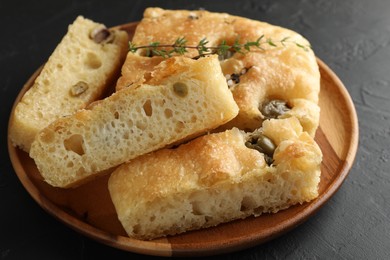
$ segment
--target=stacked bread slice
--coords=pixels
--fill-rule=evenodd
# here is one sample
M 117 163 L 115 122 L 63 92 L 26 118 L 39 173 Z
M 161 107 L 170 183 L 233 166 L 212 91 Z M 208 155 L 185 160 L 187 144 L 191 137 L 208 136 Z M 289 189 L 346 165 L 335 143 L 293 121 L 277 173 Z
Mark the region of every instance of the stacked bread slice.
M 154 72 L 154 79 L 145 84 L 137 85 L 119 91 L 100 101 L 89 109 L 83 109 L 70 116 L 59 119 L 38 133 L 31 147 L 30 155 L 35 161 L 40 172 L 47 182 L 54 186 L 66 187 L 79 185 L 89 179 L 97 176 L 97 173 L 103 172 L 144 154 L 205 133 L 229 121 L 237 115 L 238 109 L 231 93 L 228 89 L 216 55 L 194 60 L 184 57 L 173 57 L 162 62 Z

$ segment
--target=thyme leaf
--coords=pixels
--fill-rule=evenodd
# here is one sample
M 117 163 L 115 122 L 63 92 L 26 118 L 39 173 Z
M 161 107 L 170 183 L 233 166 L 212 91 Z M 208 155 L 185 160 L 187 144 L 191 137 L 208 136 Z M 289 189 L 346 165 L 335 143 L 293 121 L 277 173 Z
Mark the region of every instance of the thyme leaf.
M 165 58 L 170 57 L 175 54 L 183 55 L 190 49 L 196 49 L 199 55 L 193 58 L 197 58 L 211 54 L 217 54 L 221 56 L 226 56 L 230 52 L 236 52 L 243 54 L 252 51 L 252 48 L 262 50 L 264 50 L 263 45 L 267 45 L 273 47 L 284 46 L 288 43 L 292 43 L 308 52 L 311 47 L 310 45 L 304 45 L 294 41 L 290 41 L 290 37 L 285 37 L 279 41 L 275 41 L 270 38 L 266 38 L 263 34 L 255 41 L 248 41 L 244 43 L 240 43 L 238 37 L 232 45 L 228 44 L 226 40 L 222 40 L 218 46 L 207 46 L 209 42 L 206 38 L 201 39 L 196 46 L 194 45 L 186 45 L 187 41 L 184 36 L 177 38 L 173 44 L 160 44 L 160 42 L 152 42 L 147 45 L 142 45 L 138 46 L 132 42 L 129 42 L 129 51 L 135 53 L 140 49 L 144 49 L 146 56 L 160 56 Z

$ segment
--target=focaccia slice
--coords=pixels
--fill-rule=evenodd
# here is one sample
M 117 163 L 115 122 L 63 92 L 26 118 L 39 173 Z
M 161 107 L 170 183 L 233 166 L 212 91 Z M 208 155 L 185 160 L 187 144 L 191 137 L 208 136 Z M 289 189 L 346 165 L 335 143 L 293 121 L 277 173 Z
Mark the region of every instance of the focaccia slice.
M 68 31 L 46 62 L 31 88 L 26 92 L 16 107 L 10 121 L 10 138 L 14 145 L 28 152 L 36 134 L 45 127 L 57 119 L 74 113 L 78 110 L 84 108 L 92 102 L 102 97 L 109 87 L 114 86 L 128 48 L 128 37 L 127 32 L 113 29 L 107 29 L 104 25 L 80 16 L 69 26 Z
M 320 180 L 320 166 L 322 158 L 321 150 L 307 132 L 303 132 L 298 120 L 294 116 L 287 119 L 266 120 L 260 130 L 261 134 L 271 139 L 276 148 L 272 156 L 273 163 L 267 164 L 264 153 L 248 147 L 251 135 L 235 128 L 224 132 L 205 135 L 175 149 L 165 149 L 141 156 L 117 168 L 110 177 L 108 187 L 120 221 L 129 236 L 139 239 L 151 239 L 163 236 L 179 234 L 186 231 L 209 227 L 233 220 L 247 217 L 251 215 L 258 216 L 264 213 L 275 213 L 292 205 L 310 201 L 318 196 L 318 184 Z
M 161 44 L 172 44 L 179 38 L 185 37 L 187 46 L 197 46 L 202 39 L 207 39 L 207 46 L 218 46 L 224 42 L 232 46 L 236 41 L 242 44 L 249 42 L 254 42 L 261 36 L 261 48 L 251 47 L 249 52 L 244 54 L 230 50 L 227 55 L 220 57 L 220 63 L 227 82 L 240 109 L 238 116 L 227 124 L 221 130 L 237 127 L 244 130 L 252 131 L 260 127 L 263 120 L 271 118 L 283 118 L 293 116 L 298 118 L 305 131 L 313 137 L 319 124 L 320 110 L 318 104 L 318 99 L 320 87 L 320 76 L 316 58 L 307 40 L 301 35 L 291 30 L 266 23 L 223 13 L 215 13 L 202 10 L 198 11 L 180 10 L 166 10 L 159 8 L 147 8 L 141 21 L 137 27 L 132 42 L 136 46 L 148 45 L 152 42 L 157 42 Z M 129 86 L 139 80 L 147 83 L 151 70 L 161 61 L 161 57 L 143 57 L 147 54 L 144 49 L 140 49 L 125 62 L 122 70 L 138 72 L 121 78 L 117 85 L 118 90 Z M 277 109 L 273 115 L 265 114 L 263 109 L 271 102 L 284 103 L 285 109 Z M 195 49 L 187 49 L 184 55 L 190 57 L 195 57 L 199 52 Z
M 102 172 L 143 154 L 159 149 L 176 142 L 202 134 L 223 124 L 235 117 L 239 111 L 228 88 L 220 67 L 217 56 L 215 55 L 195 60 L 184 57 L 174 57 L 163 61 L 153 72 L 154 77 L 146 84 L 140 84 L 118 91 L 111 96 L 100 101 L 89 109 L 80 110 L 73 115 L 59 119 L 39 132 L 32 145 L 30 153 L 45 181 L 53 186 L 64 187 L 75 186 L 93 177 Z

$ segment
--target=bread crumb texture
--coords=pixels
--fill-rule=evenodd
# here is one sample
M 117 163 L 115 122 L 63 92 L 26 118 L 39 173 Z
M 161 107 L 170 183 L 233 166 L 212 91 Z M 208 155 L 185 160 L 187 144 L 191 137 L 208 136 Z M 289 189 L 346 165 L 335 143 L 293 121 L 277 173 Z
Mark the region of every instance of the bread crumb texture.
M 15 145 L 28 152 L 36 134 L 45 127 L 57 119 L 74 113 L 78 110 L 83 108 L 93 101 L 101 97 L 108 86 L 113 83 L 126 55 L 128 43 L 128 34 L 123 31 L 105 29 L 105 26 L 80 16 L 69 26 L 68 31 L 51 55 L 31 88 L 25 94 L 15 108 L 10 127 L 10 138 Z M 101 31 L 105 31 L 106 41 L 96 42 L 93 36 Z
M 113 172 L 109 179 L 108 188 L 120 221 L 130 237 L 147 240 L 213 226 L 236 219 L 276 212 L 294 205 L 310 201 L 317 197 L 322 153 L 313 139 L 319 124 L 320 109 L 318 103 L 320 76 L 315 56 L 311 48 L 300 48 L 296 45 L 309 46 L 309 42 L 296 32 L 262 22 L 221 13 L 211 13 L 206 11 L 166 10 L 158 8 L 146 8 L 144 17 L 137 27 L 132 42 L 138 46 L 158 42 L 162 44 L 173 44 L 178 37 L 184 37 L 189 45 L 195 46 L 206 37 L 209 46 L 218 46 L 224 41 L 231 46 L 237 39 L 242 43 L 257 40 L 260 36 L 280 43 L 275 46 L 265 44 L 262 49 L 253 49 L 247 53 L 230 53 L 228 58 L 215 55 L 193 59 L 199 53 L 192 48 L 182 55 L 165 59 L 157 56 L 146 57 L 144 51 L 128 52 L 116 86 L 116 92 L 107 98 L 91 103 L 98 98 L 112 68 L 117 66 L 121 43 L 113 44 L 122 37 L 117 34 L 113 38 L 93 22 L 79 17 L 54 52 L 31 88 L 16 107 L 10 133 L 12 141 L 24 150 L 29 151 L 45 181 L 55 187 L 75 187 L 109 170 Z M 256 130 L 271 141 L 276 148 L 267 156 L 246 144 Z M 281 39 L 289 40 L 280 44 Z
M 102 171 L 109 169 L 145 153 L 150 152 L 190 136 L 202 134 L 232 119 L 238 112 L 238 107 L 234 101 L 231 93 L 228 89 L 216 56 L 209 56 L 195 61 L 185 57 L 176 57 L 168 59 L 159 65 L 154 72 L 154 79 L 147 84 L 133 86 L 117 92 L 87 109 L 81 110 L 73 115 L 59 119 L 39 133 L 32 145 L 30 155 L 35 161 L 40 172 L 47 182 L 54 186 L 66 187 L 75 185 Z
M 276 142 L 275 161 L 270 167 L 266 164 L 262 153 L 245 146 L 245 133 L 235 128 L 224 132 L 206 135 L 196 139 L 175 149 L 163 149 L 140 157 L 121 166 L 113 172 L 109 180 L 109 190 L 120 220 L 128 235 L 140 239 L 151 239 L 163 236 L 176 234 L 191 230 L 213 226 L 236 219 L 244 218 L 251 215 L 258 216 L 264 213 L 275 213 L 292 205 L 309 201 L 318 196 L 317 190 L 320 179 L 320 167 L 322 155 L 318 146 L 307 133 L 303 132 L 298 120 L 293 117 L 287 119 L 269 120 L 264 127 L 264 134 L 277 136 Z

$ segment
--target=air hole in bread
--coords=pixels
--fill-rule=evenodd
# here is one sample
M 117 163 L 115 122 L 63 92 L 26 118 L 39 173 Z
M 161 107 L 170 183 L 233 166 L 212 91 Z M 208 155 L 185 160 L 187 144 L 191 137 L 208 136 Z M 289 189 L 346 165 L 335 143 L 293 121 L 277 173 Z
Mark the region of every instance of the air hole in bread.
M 43 80 L 43 84 L 46 86 L 50 85 L 50 81 L 48 79 L 44 79 L 46 80 Z
M 146 100 L 143 106 L 143 109 L 146 115 L 149 117 L 152 115 L 153 111 L 152 107 L 151 100 L 147 99 L 149 100 Z
M 255 200 L 251 197 L 246 196 L 244 197 L 243 198 L 241 202 L 241 206 L 240 211 L 244 212 L 248 210 L 253 209 L 256 205 L 256 204 Z
M 151 80 L 152 78 L 152 73 L 150 72 L 146 72 L 144 75 L 145 82 L 147 82 Z
M 141 230 L 140 231 L 140 226 L 141 225 L 137 224 L 133 226 L 133 232 L 134 234 L 138 234 Z
M 117 111 L 114 112 L 114 117 L 115 119 L 119 119 L 119 112 Z
M 191 201 L 190 203 L 192 207 L 192 214 L 195 215 L 203 215 L 201 208 L 201 206 L 199 202 L 197 201 Z
M 82 155 L 85 153 L 83 146 L 83 138 L 82 136 L 78 134 L 75 134 L 64 140 L 64 145 L 66 150 L 75 152 L 76 153 L 81 156 Z
M 72 161 L 69 161 L 67 164 L 67 168 L 72 168 L 74 165 Z
M 191 118 L 191 122 L 194 123 L 197 121 L 197 116 L 195 115 L 194 114 Z
M 91 52 L 89 52 L 86 57 L 85 60 L 85 64 L 88 68 L 93 69 L 97 69 L 101 67 L 102 65 L 101 59 L 95 54 Z
M 185 127 L 185 124 L 183 122 L 179 121 L 176 123 L 176 129 L 175 129 L 177 133 L 181 133 Z
M 164 114 L 166 118 L 170 118 L 174 115 L 173 114 L 172 110 L 167 108 L 167 109 L 164 110 Z

